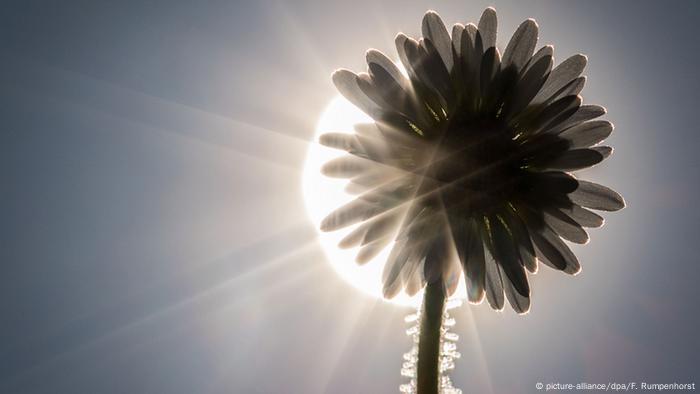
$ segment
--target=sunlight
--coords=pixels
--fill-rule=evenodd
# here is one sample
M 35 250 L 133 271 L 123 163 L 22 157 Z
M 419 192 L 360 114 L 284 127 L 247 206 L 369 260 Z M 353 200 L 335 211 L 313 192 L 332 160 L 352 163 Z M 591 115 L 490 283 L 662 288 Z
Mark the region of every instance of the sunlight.
M 323 218 L 333 210 L 355 198 L 344 190 L 347 180 L 330 178 L 321 174 L 320 167 L 329 160 L 342 156 L 344 152 L 323 146 L 318 143 L 319 136 L 327 131 L 353 133 L 353 124 L 373 122 L 371 118 L 338 94 L 329 104 L 324 111 L 317 125 L 314 142 L 310 144 L 303 175 L 303 192 L 307 211 L 319 234 L 318 239 L 331 265 L 341 277 L 355 287 L 375 297 L 383 299 L 382 284 L 382 269 L 390 251 L 389 246 L 366 264 L 360 266 L 355 262 L 356 248 L 342 249 L 337 246 L 340 240 L 357 226 L 331 232 L 319 232 L 318 228 Z M 385 301 L 401 305 L 418 305 L 422 296 L 421 292 L 412 297 L 402 292 L 395 297 Z M 466 291 L 463 278 L 460 278 L 460 283 L 454 298 L 466 298 Z

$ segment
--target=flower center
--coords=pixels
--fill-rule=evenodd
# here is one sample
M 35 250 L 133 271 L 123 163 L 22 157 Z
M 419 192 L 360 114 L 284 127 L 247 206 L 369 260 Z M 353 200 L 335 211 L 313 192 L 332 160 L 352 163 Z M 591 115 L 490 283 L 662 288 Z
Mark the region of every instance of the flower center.
M 478 120 L 465 123 L 447 125 L 441 137 L 436 142 L 431 162 L 425 174 L 434 187 L 439 188 L 439 194 L 445 209 L 451 212 L 462 212 L 469 215 L 486 214 L 503 207 L 523 185 L 526 174 L 522 152 L 517 141 L 512 138 L 513 132 L 508 126 L 497 120 Z

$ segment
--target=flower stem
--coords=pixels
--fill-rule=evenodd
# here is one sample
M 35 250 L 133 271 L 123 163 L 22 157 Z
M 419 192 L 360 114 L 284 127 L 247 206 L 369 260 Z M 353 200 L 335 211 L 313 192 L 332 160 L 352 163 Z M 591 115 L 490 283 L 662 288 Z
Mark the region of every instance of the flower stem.
M 440 343 L 442 319 L 445 303 L 445 291 L 442 279 L 426 284 L 424 293 L 423 306 L 423 311 L 421 315 L 419 344 L 418 345 L 417 376 L 417 394 L 438 394 L 439 390 L 439 365 Z

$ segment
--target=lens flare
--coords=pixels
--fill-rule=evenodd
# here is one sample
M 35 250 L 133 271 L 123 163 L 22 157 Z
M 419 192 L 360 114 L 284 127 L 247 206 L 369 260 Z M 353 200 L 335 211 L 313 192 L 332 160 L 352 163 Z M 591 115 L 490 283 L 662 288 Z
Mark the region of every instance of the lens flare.
M 317 230 L 323 218 L 338 207 L 351 201 L 356 197 L 345 192 L 347 180 L 328 177 L 320 173 L 321 166 L 333 158 L 343 156 L 345 152 L 326 147 L 318 143 L 318 139 L 321 134 L 333 131 L 337 132 L 354 133 L 353 126 L 358 123 L 369 123 L 373 120 L 344 98 L 339 95 L 333 98 L 322 114 L 316 128 L 314 139 L 309 148 L 303 174 L 303 192 L 307 211 Z M 357 253 L 356 248 L 344 249 L 338 247 L 339 241 L 357 226 L 352 226 L 342 230 L 330 232 L 318 232 L 319 242 L 329 262 L 338 274 L 349 283 L 367 294 L 383 299 L 382 286 L 382 270 L 390 250 L 389 246 L 366 264 L 359 265 L 354 261 Z M 416 306 L 420 303 L 422 291 L 411 298 L 403 292 L 387 302 L 396 304 Z M 461 277 L 458 290 L 454 298 L 466 299 L 466 290 Z

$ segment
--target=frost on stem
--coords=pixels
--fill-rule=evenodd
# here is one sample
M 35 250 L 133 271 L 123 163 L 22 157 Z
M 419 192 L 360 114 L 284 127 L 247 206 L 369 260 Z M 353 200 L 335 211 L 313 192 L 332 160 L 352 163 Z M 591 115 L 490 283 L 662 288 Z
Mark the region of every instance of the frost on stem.
M 454 368 L 456 359 L 460 358 L 460 354 L 456 349 L 456 343 L 458 339 L 458 335 L 449 331 L 455 324 L 455 319 L 449 315 L 448 310 L 459 306 L 463 303 L 457 299 L 448 301 L 442 317 L 442 324 L 440 340 L 439 369 L 439 390 L 440 394 L 462 394 L 461 390 L 453 386 L 448 374 Z M 413 344 L 411 350 L 403 355 L 403 364 L 401 370 L 401 375 L 410 379 L 408 383 L 402 384 L 399 388 L 400 392 L 406 394 L 416 394 L 417 390 L 417 371 L 418 349 L 420 334 L 420 325 L 422 309 L 422 305 L 420 305 L 415 313 L 410 313 L 404 320 L 411 325 L 406 331 L 407 335 L 412 338 Z

